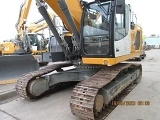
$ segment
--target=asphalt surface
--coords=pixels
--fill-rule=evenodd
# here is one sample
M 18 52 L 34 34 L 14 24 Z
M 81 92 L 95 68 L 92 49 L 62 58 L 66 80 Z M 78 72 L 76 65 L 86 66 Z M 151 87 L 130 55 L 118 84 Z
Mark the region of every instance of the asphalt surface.
M 159 52 L 160 54 L 160 49 L 156 49 L 154 50 L 146 51 L 147 57 L 143 60 L 140 62 L 135 62 L 137 63 L 141 63 L 143 68 L 143 75 L 142 80 L 135 89 L 130 92 L 123 101 L 134 101 L 136 104 L 132 106 L 120 105 L 113 111 L 111 113 L 106 119 L 107 120 L 160 120 L 160 113 L 159 115 L 160 107 L 160 57 Z M 0 102 L 0 120 L 81 120 L 72 114 L 70 110 L 69 103 L 71 92 L 73 88 L 73 87 L 66 89 L 55 93 L 48 96 L 37 101 L 32 102 L 16 96 L 12 97 L 11 96 L 12 100 L 8 100 L 1 102 L 1 99 Z M 8 85 L 4 86 L 0 86 L 0 93 L 5 89 L 7 90 L 7 86 Z M 12 87 L 8 87 L 9 88 L 13 88 L 13 84 Z M 140 104 L 143 103 L 145 104 Z

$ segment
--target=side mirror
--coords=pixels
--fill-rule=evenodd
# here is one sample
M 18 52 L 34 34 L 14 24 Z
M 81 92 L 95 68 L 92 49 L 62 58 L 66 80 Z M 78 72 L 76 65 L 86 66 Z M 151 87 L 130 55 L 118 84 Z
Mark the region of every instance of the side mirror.
M 119 14 L 123 14 L 125 11 L 125 0 L 116 0 L 116 13 Z

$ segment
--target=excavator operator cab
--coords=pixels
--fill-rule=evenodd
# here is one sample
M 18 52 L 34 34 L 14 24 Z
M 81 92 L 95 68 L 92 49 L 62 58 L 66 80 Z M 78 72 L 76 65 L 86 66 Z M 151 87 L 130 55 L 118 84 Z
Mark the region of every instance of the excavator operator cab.
M 81 37 L 82 53 L 83 57 L 90 57 L 88 56 L 112 58 L 116 57 L 116 52 L 114 48 L 116 47 L 116 41 L 120 41 L 128 35 L 129 27 L 129 11 L 130 11 L 129 7 L 125 4 L 125 0 L 111 0 L 113 1 L 105 0 L 95 0 L 95 2 L 88 3 L 88 4 L 84 6 L 84 11 L 82 17 L 82 23 L 81 30 L 82 28 Z M 86 20 L 93 22 L 91 27 L 89 24 L 86 24 Z M 118 49 L 117 52 L 119 52 Z M 125 11 L 126 8 L 126 13 Z
M 36 51 L 39 50 L 45 50 L 46 49 L 47 41 L 44 37 L 43 34 L 35 33 L 28 33 L 27 36 L 27 38 L 29 42 L 30 46 L 33 52 L 35 49 Z
M 110 66 L 114 65 L 118 63 L 132 58 L 132 56 L 136 56 L 133 54 L 138 54 L 142 51 L 141 47 L 142 41 L 142 28 L 136 24 L 134 28 L 131 29 L 132 15 L 132 13 L 130 5 L 126 4 L 125 5 L 125 0 L 96 0 L 93 2 L 89 3 L 84 6 L 82 17 L 81 31 L 82 31 L 80 35 L 82 60 L 84 64 L 106 64 Z M 87 25 L 84 21 L 88 20 L 92 22 L 92 26 Z M 135 36 L 137 37 L 133 37 L 133 33 Z M 96 60 L 97 62 L 94 61 Z

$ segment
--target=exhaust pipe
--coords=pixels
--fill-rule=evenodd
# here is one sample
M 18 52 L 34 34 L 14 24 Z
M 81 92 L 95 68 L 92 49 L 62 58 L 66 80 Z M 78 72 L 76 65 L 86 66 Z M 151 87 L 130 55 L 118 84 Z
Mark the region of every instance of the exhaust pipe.
M 66 18 L 69 24 L 74 35 L 76 39 L 77 44 L 79 45 L 80 43 L 80 36 L 75 24 L 73 19 L 71 15 L 67 4 L 65 0 L 59 0 L 58 2 L 59 6 Z

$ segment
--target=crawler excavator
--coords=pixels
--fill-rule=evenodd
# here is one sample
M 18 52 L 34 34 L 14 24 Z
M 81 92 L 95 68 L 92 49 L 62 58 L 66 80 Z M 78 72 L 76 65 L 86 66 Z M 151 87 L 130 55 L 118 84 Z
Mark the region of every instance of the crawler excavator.
M 45 38 L 43 33 L 39 33 L 39 31 L 43 30 L 48 27 L 47 23 L 46 22 L 42 23 L 32 23 L 28 26 L 26 31 L 22 39 L 24 40 L 16 39 L 5 41 L 4 41 L 0 44 L 2 51 L 2 55 L 8 55 L 19 54 L 17 55 L 26 54 L 31 54 L 35 55 L 40 54 L 38 55 L 42 54 L 42 53 L 47 51 L 46 45 L 48 44 L 48 40 Z
M 56 86 L 57 84 L 70 82 L 74 81 L 78 81 L 78 83 L 73 90 L 71 96 L 70 104 L 71 112 L 78 117 L 82 119 L 93 120 L 97 119 L 101 116 L 106 116 L 105 110 L 108 108 L 109 103 L 130 86 L 134 85 L 135 86 L 140 82 L 142 75 L 142 68 L 141 64 L 135 64 L 124 62 L 140 54 L 142 50 L 142 29 L 140 26 L 131 24 L 132 23 L 131 18 L 132 11 L 130 5 L 126 4 L 125 0 L 96 0 L 92 2 L 88 2 L 76 0 L 36 0 L 39 11 L 46 21 L 57 40 L 63 51 L 63 54 L 57 54 L 57 61 L 62 61 L 51 65 L 49 65 L 37 71 L 31 72 L 21 76 L 18 80 L 16 84 L 16 91 L 20 96 L 30 100 L 39 98 L 41 95 L 52 88 L 51 86 Z M 65 37 L 59 35 L 51 19 L 44 6 L 46 2 L 57 14 L 62 20 L 68 29 L 73 35 L 69 38 L 65 39 Z M 64 67 L 68 67 L 71 66 L 75 66 L 68 70 L 64 69 Z M 57 71 L 58 72 L 50 73 L 53 71 Z
M 17 33 L 16 39 L 12 40 L 4 41 L 4 42 L 0 44 L 2 49 L 2 53 L 3 55 L 20 54 L 26 54 L 30 53 L 35 54 L 42 54 L 40 53 L 45 52 L 48 50 L 44 47 L 47 45 L 47 41 L 49 41 L 45 39 L 43 34 L 37 33 L 47 28 L 48 28 L 48 24 L 45 22 L 43 18 L 35 22 L 31 22 L 28 26 L 27 24 L 27 20 L 30 8 L 32 1 L 33 0 L 25 0 L 25 2 L 21 5 L 19 15 L 18 20 L 16 24 L 16 28 L 18 35 Z M 51 12 L 50 14 L 52 18 L 55 16 L 54 12 Z M 33 51 L 33 47 L 37 49 L 35 49 Z
M 20 51 L 21 48 L 22 50 L 22 43 L 21 45 L 22 41 L 23 35 L 25 32 L 25 27 L 26 21 L 28 17 L 28 15 L 32 1 L 33 0 L 25 0 L 25 2 L 20 6 L 20 10 L 19 14 L 18 21 L 16 24 L 16 29 L 18 33 L 18 39 L 9 41 L 5 41 L 2 43 L 1 44 L 2 50 L 2 54 L 5 55 L 15 54 L 16 51 Z

